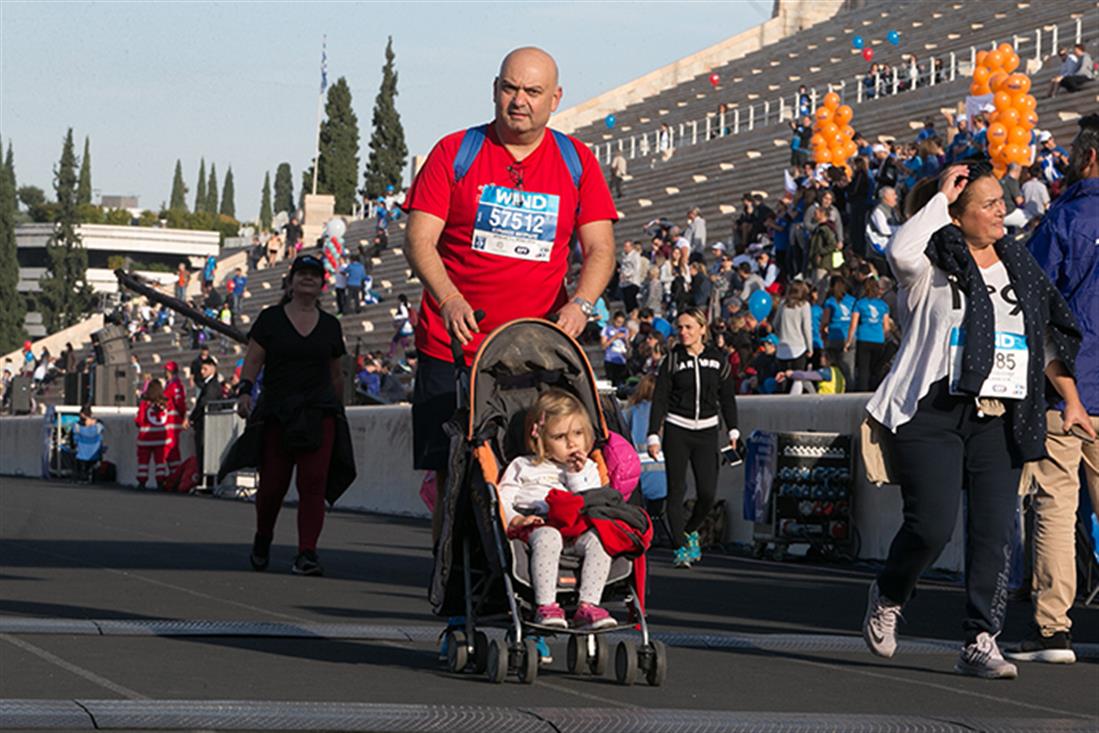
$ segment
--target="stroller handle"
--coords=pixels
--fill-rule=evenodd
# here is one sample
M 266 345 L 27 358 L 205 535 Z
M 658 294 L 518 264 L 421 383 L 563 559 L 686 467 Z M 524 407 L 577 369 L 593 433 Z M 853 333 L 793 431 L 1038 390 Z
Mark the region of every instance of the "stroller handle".
M 451 349 L 455 364 L 461 367 L 465 367 L 466 365 L 463 346 L 455 336 L 451 335 L 450 343 Z M 485 313 L 483 309 L 478 309 L 473 313 L 476 322 L 480 323 L 485 317 Z

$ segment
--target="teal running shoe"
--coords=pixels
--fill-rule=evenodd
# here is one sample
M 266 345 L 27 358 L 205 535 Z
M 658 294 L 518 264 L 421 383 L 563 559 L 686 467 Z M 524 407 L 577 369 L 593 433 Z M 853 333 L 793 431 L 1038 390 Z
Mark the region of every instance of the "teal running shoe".
M 691 562 L 696 563 L 700 562 L 702 557 L 699 534 L 696 530 L 695 532 L 686 533 L 687 545 Z

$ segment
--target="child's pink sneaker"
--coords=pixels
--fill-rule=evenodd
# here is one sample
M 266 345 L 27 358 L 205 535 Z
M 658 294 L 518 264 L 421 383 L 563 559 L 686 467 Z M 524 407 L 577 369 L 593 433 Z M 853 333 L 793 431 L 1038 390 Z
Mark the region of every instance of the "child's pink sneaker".
M 593 631 L 618 625 L 616 621 L 605 609 L 598 606 L 585 604 L 578 608 L 573 617 L 572 624 L 574 627 L 582 630 Z
M 542 626 L 561 628 L 567 628 L 567 623 L 564 612 L 557 603 L 553 603 L 545 605 L 539 606 L 536 610 L 533 623 Z

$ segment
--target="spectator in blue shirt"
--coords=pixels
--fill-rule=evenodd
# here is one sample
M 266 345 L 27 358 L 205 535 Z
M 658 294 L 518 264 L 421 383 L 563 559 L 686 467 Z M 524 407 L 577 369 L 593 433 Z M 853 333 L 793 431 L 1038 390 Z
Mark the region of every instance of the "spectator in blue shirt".
M 1037 152 L 1038 160 L 1042 168 L 1042 174 L 1047 183 L 1052 184 L 1062 179 L 1069 168 L 1069 154 L 1065 149 L 1057 144 L 1052 134 L 1048 131 L 1043 131 L 1038 137 L 1039 148 Z
M 892 329 L 888 306 L 881 298 L 881 286 L 877 280 L 870 278 L 863 283 L 863 296 L 856 301 L 852 314 L 845 345 L 846 351 L 856 348 L 855 391 L 875 391 L 883 376 L 886 359 L 885 337 Z
M 365 268 L 358 255 L 351 256 L 351 261 L 346 267 L 345 273 L 347 280 L 347 286 L 348 296 L 354 305 L 355 313 L 360 313 L 363 300 L 363 289 L 367 274 Z
M 823 314 L 823 308 L 818 302 L 819 296 L 816 290 L 812 289 L 809 294 L 812 332 L 812 337 L 813 353 L 818 354 L 822 352 L 824 348 L 824 344 L 821 325 Z
M 211 255 L 206 258 L 203 274 L 203 279 L 205 284 L 212 285 L 214 281 L 216 273 L 217 260 L 215 256 Z
M 622 385 L 628 376 L 627 364 L 628 348 L 628 331 L 625 325 L 626 317 L 622 311 L 616 311 L 611 322 L 603 330 L 601 336 L 601 346 L 605 350 L 604 361 L 605 371 L 607 376 L 615 387 Z
M 76 449 L 75 458 L 77 466 L 77 479 L 88 483 L 92 483 L 95 466 L 101 459 L 104 449 L 102 435 L 104 428 L 101 422 L 94 417 L 90 405 L 85 405 L 80 414 L 80 424 L 73 428 L 72 434 Z

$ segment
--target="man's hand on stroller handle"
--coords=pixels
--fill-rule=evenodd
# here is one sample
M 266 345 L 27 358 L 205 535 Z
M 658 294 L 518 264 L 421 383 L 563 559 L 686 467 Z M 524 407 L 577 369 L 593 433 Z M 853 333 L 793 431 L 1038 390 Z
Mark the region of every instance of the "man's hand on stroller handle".
M 460 344 L 464 346 L 472 340 L 473 334 L 479 332 L 478 319 L 471 306 L 460 293 L 456 292 L 442 299 L 440 311 L 446 329 L 453 339 L 457 339 Z

